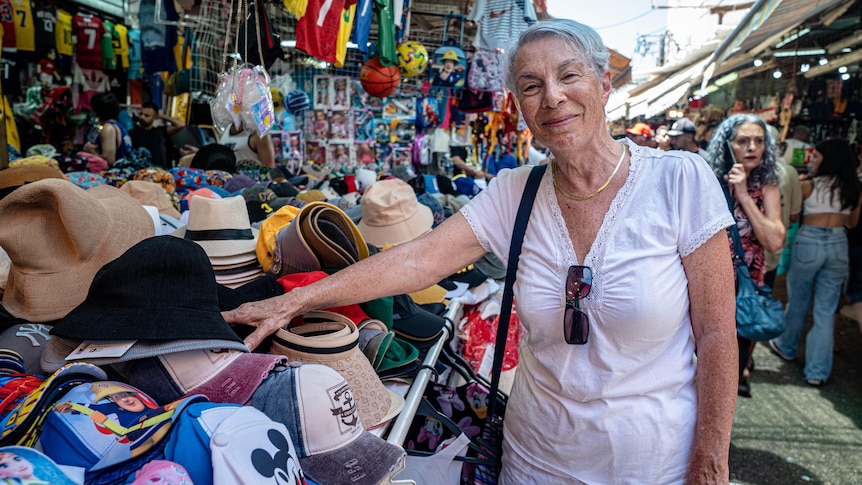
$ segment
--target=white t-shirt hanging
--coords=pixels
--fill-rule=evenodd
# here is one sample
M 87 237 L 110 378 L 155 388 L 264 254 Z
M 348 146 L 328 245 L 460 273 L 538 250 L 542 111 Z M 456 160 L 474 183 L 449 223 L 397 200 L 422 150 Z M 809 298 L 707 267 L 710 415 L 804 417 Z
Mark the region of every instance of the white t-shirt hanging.
M 480 48 L 492 50 L 499 48 L 506 49 L 510 42 L 516 41 L 518 37 L 526 28 L 537 20 L 536 13 L 531 0 L 477 0 L 474 4 L 468 19 L 480 23 L 472 45 Z

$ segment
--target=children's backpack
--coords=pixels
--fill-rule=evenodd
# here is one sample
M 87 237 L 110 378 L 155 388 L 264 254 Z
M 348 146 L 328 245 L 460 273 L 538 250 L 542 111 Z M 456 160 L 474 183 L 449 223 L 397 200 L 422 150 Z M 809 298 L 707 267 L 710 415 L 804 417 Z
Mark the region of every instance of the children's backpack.
M 467 61 L 465 53 L 461 48 L 463 36 L 464 22 L 464 15 L 446 14 L 443 35 L 443 45 L 436 49 L 432 57 L 432 64 L 429 69 L 432 87 L 440 87 L 458 90 L 464 87 L 467 70 Z M 450 17 L 454 17 L 460 19 L 460 33 L 457 39 L 447 37 L 447 33 Z
M 494 92 L 502 90 L 503 84 L 503 54 L 501 50 L 496 50 L 478 49 L 473 55 L 468 73 L 468 83 L 469 88 L 475 91 L 489 91 Z

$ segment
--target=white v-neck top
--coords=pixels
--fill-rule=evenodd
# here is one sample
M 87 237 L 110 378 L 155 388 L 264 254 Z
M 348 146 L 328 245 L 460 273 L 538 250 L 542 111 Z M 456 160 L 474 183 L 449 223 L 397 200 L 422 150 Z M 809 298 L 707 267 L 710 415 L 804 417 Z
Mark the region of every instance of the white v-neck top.
M 626 181 L 614 199 L 584 263 L 593 269 L 592 293 L 580 303 L 591 321 L 587 345 L 567 345 L 563 337 L 564 284 L 568 267 L 578 264 L 553 188 L 550 169 L 543 176 L 525 235 L 514 292 L 517 310 L 527 334 L 521 344 L 520 360 L 505 418 L 504 468 L 500 484 L 541 483 L 682 483 L 686 473 L 696 422 L 695 356 L 689 311 L 687 280 L 681 261 L 717 232 L 734 223 L 718 181 L 708 165 L 697 155 L 680 151 L 664 152 L 627 143 L 633 155 Z M 502 171 L 485 189 L 461 210 L 482 246 L 506 262 L 517 208 L 531 167 Z

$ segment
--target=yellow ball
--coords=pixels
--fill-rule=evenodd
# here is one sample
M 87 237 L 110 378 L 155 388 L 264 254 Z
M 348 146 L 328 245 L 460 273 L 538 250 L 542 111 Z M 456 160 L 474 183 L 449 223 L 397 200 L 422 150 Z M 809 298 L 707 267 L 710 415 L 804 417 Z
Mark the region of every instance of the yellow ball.
M 398 67 L 403 77 L 413 77 L 422 73 L 428 64 L 428 54 L 426 49 L 421 43 L 414 41 L 408 41 L 401 44 L 397 47 L 397 51 Z
M 274 87 L 270 87 L 271 94 L 273 103 L 273 111 L 276 112 L 283 108 L 283 96 L 279 89 Z

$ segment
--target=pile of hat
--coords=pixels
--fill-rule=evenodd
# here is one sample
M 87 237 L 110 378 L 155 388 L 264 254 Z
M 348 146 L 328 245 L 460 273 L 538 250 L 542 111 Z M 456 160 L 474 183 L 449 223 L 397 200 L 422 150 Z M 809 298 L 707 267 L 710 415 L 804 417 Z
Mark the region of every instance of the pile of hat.
M 5 398 L 0 419 L 0 450 L 31 464 L 11 472 L 16 478 L 63 483 L 140 483 L 167 476 L 192 483 L 274 483 L 275 478 L 297 482 L 379 484 L 398 471 L 405 452 L 366 430 L 384 425 L 401 411 L 404 398 L 386 389 L 371 367 L 379 352 L 359 350 L 360 331 L 365 349 L 379 349 L 391 343 L 385 324 L 368 318 L 359 326 L 337 314 L 303 316 L 308 326 L 283 329 L 281 353 L 250 353 L 240 337 L 225 321 L 220 312 L 241 303 L 282 294 L 285 288 L 258 268 L 257 277 L 234 288 L 218 284 L 220 264 L 256 263 L 257 231 L 251 229 L 242 197 L 211 199 L 195 196 L 190 199 L 189 224 L 172 235 L 155 236 L 154 220 L 141 203 L 146 200 L 168 212 L 166 193 L 156 183 L 131 184 L 123 190 L 106 185 L 84 190 L 66 180 L 23 181 L 0 202 L 0 217 L 12 223 L 0 225 L 0 242 L 10 261 L 9 281 L 0 312 L 0 323 L 13 324 L 14 336 L 0 335 L 4 347 L 14 339 L 34 342 L 0 352 L 0 382 Z M 309 228 L 300 240 L 324 248 L 313 254 L 326 265 L 367 256 L 368 248 L 348 217 L 326 203 L 311 204 L 295 226 Z M 316 326 L 342 325 L 332 333 L 307 332 Z
M 189 201 L 188 224 L 174 234 L 195 242 L 203 248 L 209 258 L 218 283 L 231 288 L 235 288 L 260 278 L 264 273 L 255 253 L 258 237 L 258 230 L 252 228 L 244 199 L 238 196 L 217 199 L 193 195 Z

